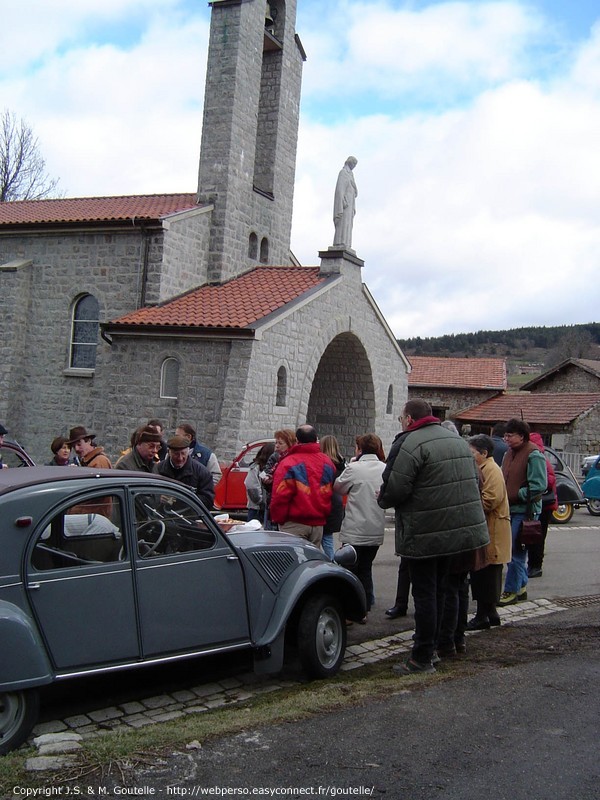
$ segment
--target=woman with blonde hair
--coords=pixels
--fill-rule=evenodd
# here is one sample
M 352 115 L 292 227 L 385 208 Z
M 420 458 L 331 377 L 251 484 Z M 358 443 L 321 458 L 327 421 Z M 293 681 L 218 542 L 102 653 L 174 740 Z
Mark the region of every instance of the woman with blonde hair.
M 344 515 L 344 507 L 342 497 L 334 492 L 332 496 L 332 504 L 330 513 L 323 529 L 323 535 L 321 545 L 323 550 L 332 561 L 335 552 L 333 534 L 339 532 Z M 335 436 L 331 435 L 325 435 L 320 440 L 320 447 L 321 451 L 330 457 L 335 467 L 336 472 L 335 476 L 336 480 L 342 473 L 346 466 L 346 462 L 340 451 L 338 442 Z

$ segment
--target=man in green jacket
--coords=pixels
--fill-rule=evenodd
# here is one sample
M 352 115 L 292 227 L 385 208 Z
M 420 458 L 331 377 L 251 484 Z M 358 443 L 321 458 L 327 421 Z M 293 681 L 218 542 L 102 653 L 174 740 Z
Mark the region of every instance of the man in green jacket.
M 432 663 L 444 604 L 444 583 L 452 556 L 474 550 L 489 543 L 489 535 L 480 498 L 476 465 L 467 442 L 442 426 L 426 400 L 415 398 L 407 402 L 400 418 L 403 430 L 395 439 L 388 457 L 378 501 L 382 508 L 394 507 L 396 522 L 396 553 L 408 560 L 415 610 L 415 634 L 411 657 L 403 664 L 395 665 L 394 670 L 401 675 L 436 671 Z

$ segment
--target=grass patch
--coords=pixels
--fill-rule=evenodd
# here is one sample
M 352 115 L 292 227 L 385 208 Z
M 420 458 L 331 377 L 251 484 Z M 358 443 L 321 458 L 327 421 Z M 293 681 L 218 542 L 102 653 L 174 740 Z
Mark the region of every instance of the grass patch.
M 209 739 L 282 722 L 292 722 L 359 704 L 369 700 L 388 697 L 392 693 L 448 679 L 449 675 L 441 671 L 434 675 L 409 677 L 399 680 L 390 669 L 392 661 L 388 660 L 340 674 L 332 679 L 303 684 L 255 696 L 251 699 L 229 707 L 185 715 L 177 719 L 126 731 L 108 731 L 103 735 L 84 740 L 83 748 L 72 765 L 55 772 L 36 773 L 25 770 L 25 760 L 38 754 L 33 748 L 22 749 L 0 758 L 0 797 L 11 792 L 13 786 L 37 787 L 67 785 L 75 786 L 80 782 L 101 784 L 112 778 L 122 785 L 126 785 L 134 770 L 141 765 L 152 764 L 174 750 L 184 748 L 190 742 L 206 743 Z

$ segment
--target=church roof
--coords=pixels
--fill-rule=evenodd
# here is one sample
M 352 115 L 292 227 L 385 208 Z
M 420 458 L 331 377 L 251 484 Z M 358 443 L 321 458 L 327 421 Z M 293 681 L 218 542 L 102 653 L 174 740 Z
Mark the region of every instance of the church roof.
M 329 281 L 321 275 L 319 267 L 280 267 L 257 267 L 223 284 L 201 286 L 162 304 L 137 310 L 105 325 L 105 330 L 134 332 L 151 329 L 163 331 L 176 329 L 180 331 L 199 329 L 251 329 L 254 324 Z
M 493 423 L 515 417 L 523 419 L 530 424 L 538 425 L 543 424 L 568 425 L 578 417 L 600 403 L 600 393 L 549 393 L 524 393 L 506 394 L 492 398 L 454 415 L 454 418 L 462 422 L 488 422 Z
M 505 358 L 468 358 L 407 356 L 413 369 L 408 378 L 408 387 L 462 388 L 496 390 L 505 390 L 507 386 L 506 363 Z
M 122 196 L 32 200 L 0 202 L 0 226 L 35 225 L 112 222 L 157 220 L 174 213 L 193 208 L 199 207 L 194 193 L 176 194 L 132 195 Z

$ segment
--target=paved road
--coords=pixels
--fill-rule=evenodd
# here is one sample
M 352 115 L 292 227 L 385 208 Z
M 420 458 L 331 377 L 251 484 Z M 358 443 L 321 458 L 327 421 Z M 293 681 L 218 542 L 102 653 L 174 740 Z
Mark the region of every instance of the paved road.
M 576 510 L 570 523 L 566 525 L 552 525 L 549 530 L 542 577 L 531 580 L 528 586 L 528 592 L 532 599 L 587 596 L 600 593 L 600 517 L 591 516 L 585 508 Z M 374 575 L 376 602 L 365 626 L 354 625 L 349 632 L 349 641 L 353 642 L 382 637 L 396 630 L 405 630 L 413 627 L 412 604 L 411 599 L 408 618 L 390 621 L 385 618 L 384 610 L 394 604 L 398 559 L 394 554 L 394 541 L 393 520 L 389 516 L 384 544 L 380 549 L 374 564 Z
M 204 790 L 252 791 L 296 798 L 308 796 L 371 797 L 393 800 L 576 800 L 599 800 L 600 768 L 598 757 L 600 706 L 600 639 L 598 635 L 598 605 L 551 615 L 531 623 L 531 654 L 516 664 L 502 667 L 494 663 L 471 674 L 467 670 L 442 683 L 425 677 L 409 689 L 402 678 L 389 697 L 336 713 L 322 714 L 308 720 L 256 729 L 206 743 L 202 748 L 172 755 L 163 764 L 136 773 L 134 785 L 151 787 L 159 798 L 176 791 L 191 796 Z M 571 646 L 561 649 L 558 642 L 572 632 Z M 543 650 L 535 647 L 546 625 L 547 634 Z M 516 635 L 516 627 L 502 632 Z

